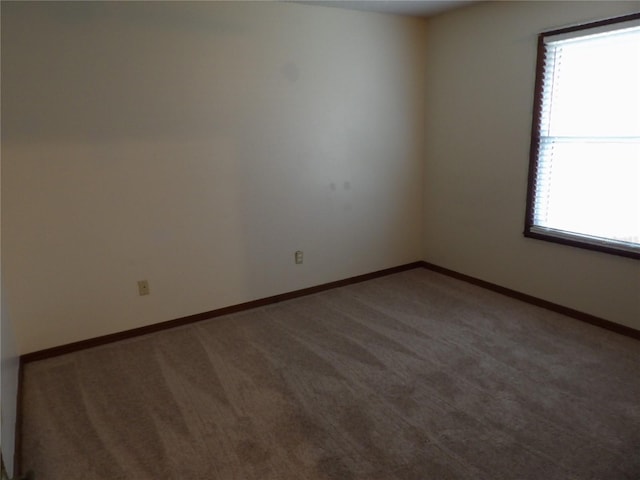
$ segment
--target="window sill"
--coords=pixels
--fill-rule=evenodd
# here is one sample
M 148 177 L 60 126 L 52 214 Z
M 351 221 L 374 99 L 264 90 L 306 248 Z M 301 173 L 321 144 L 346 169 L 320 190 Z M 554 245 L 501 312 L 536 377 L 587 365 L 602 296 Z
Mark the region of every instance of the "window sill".
M 525 230 L 524 235 L 525 237 L 537 239 L 561 244 L 631 258 L 640 259 L 640 246 L 637 247 L 632 244 L 621 242 L 612 241 L 596 237 L 591 237 L 538 226 L 528 226 Z

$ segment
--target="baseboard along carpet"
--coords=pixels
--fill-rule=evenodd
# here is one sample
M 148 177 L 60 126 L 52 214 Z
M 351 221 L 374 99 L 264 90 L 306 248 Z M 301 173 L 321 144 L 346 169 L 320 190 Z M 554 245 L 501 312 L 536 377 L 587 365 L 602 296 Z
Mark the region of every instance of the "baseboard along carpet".
M 640 480 L 640 342 L 424 269 L 420 268 L 236 314 L 26 364 L 23 381 L 22 470 L 34 470 L 36 480 L 60 479 L 379 480 L 513 479 L 528 480 Z

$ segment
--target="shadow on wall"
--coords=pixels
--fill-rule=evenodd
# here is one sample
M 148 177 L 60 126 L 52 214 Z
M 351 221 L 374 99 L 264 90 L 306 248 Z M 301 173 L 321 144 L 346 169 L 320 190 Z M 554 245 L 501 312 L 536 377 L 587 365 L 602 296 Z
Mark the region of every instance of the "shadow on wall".
M 423 24 L 412 20 L 294 4 L 249 2 L 61 3 L 6 4 L 2 5 L 3 139 L 6 209 L 7 291 L 28 351 L 167 320 L 411 262 L 420 259 L 423 102 Z M 136 280 L 148 279 L 152 293 L 142 301 L 137 297 Z M 294 265 L 293 252 L 305 250 L 305 264 Z

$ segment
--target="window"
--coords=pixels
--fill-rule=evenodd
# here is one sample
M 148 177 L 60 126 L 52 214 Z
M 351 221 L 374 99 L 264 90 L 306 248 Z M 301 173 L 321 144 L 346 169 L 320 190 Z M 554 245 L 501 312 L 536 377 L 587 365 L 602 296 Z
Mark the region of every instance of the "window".
M 625 17 L 543 33 L 538 37 L 538 58 L 525 229 L 525 236 L 640 258 L 640 13 Z

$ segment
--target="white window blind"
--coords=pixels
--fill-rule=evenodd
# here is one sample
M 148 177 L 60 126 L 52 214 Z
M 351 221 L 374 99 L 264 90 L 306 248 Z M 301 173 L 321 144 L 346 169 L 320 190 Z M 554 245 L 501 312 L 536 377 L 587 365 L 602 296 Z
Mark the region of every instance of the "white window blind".
M 537 155 L 530 231 L 595 244 L 602 244 L 626 251 L 640 252 L 640 21 L 636 21 L 544 37 L 544 59 L 539 117 Z

